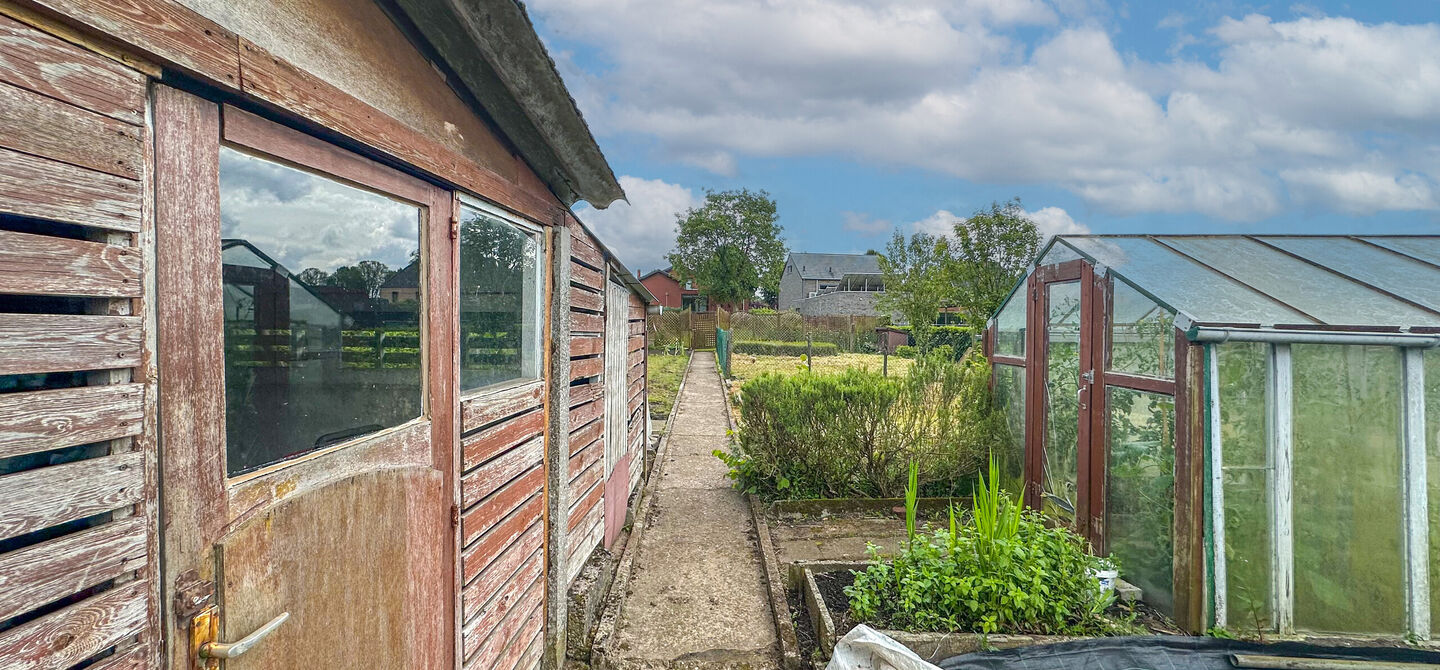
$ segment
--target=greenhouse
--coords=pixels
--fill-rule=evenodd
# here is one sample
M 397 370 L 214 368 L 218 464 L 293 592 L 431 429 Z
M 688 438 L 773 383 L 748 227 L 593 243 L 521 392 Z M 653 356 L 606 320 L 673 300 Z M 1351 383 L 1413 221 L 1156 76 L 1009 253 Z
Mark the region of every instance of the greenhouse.
M 990 322 L 985 342 L 994 370 L 996 394 L 1010 421 L 1014 442 L 1007 456 L 1011 476 L 1022 481 L 1026 501 L 1072 527 L 1119 562 L 1123 578 L 1143 589 L 1144 600 L 1195 633 L 1217 627 L 1242 636 L 1281 634 L 1440 638 L 1440 350 L 1440 236 L 1096 236 L 1057 236 Z

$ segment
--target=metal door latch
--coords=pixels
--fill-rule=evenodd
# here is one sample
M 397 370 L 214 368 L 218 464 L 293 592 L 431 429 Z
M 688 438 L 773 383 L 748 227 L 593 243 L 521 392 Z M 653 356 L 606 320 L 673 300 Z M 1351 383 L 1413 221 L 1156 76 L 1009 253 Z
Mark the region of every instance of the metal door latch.
M 290 612 L 283 612 L 240 640 L 230 643 L 218 642 L 219 615 L 217 607 L 212 605 L 204 609 L 192 619 L 191 634 L 191 648 L 195 656 L 202 660 L 202 667 L 210 668 L 217 667 L 217 659 L 232 659 L 243 655 L 276 630 L 290 618 Z

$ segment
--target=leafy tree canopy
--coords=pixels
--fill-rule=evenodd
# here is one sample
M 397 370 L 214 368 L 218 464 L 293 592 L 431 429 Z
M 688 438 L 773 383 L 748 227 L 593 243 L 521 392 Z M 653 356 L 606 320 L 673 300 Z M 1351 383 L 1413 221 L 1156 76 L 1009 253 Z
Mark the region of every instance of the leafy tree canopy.
M 707 191 L 705 204 L 698 208 L 692 208 L 677 218 L 675 251 L 668 256 L 678 275 L 694 281 L 701 294 L 716 302 L 746 304 L 761 291 L 768 295 L 776 294 L 787 249 L 780 236 L 776 203 L 766 191 L 741 190 Z
M 981 209 L 967 219 L 955 222 L 950 269 L 950 283 L 953 287 L 952 304 L 962 310 L 968 323 L 974 328 L 981 329 L 990 316 L 999 308 L 1036 253 L 1040 240 L 1035 224 L 1026 218 L 1019 198 L 1003 203 L 994 203 L 987 209 Z
M 951 261 L 948 239 L 918 232 L 907 240 L 903 234 L 896 232 L 883 253 L 878 254 L 878 261 L 885 285 L 885 291 L 878 296 L 877 305 L 883 313 L 899 314 L 910 326 L 918 348 L 923 352 L 929 350 L 930 334 L 941 308 L 950 303 L 952 291 L 947 281 L 948 267 Z

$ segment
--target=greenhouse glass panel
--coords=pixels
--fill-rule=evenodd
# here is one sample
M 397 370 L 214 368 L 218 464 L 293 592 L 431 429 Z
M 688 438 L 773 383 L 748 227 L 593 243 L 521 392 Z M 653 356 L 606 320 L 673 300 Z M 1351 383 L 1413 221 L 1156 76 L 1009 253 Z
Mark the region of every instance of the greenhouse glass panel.
M 1402 545 L 1401 355 L 1394 347 L 1315 345 L 1292 345 L 1294 377 L 1293 520 L 1295 580 L 1295 628 L 1327 632 L 1370 633 L 1403 633 L 1406 609 Z
M 1047 288 L 1048 301 L 1047 320 L 1048 351 L 1046 365 L 1044 461 L 1042 483 L 1044 495 L 1043 510 L 1067 521 L 1074 519 L 1078 484 L 1078 413 L 1080 318 L 1080 284 L 1075 282 L 1049 284 Z
M 1110 333 L 1111 345 L 1109 369 L 1114 371 L 1163 378 L 1174 378 L 1175 335 L 1173 328 L 1173 315 L 1140 292 L 1123 281 L 1115 280 L 1113 284 Z
M 1258 324 L 1314 324 L 1314 320 L 1237 282 L 1148 239 L 1128 237 L 1087 238 L 1079 237 L 1067 239 L 1080 250 L 1135 284 L 1144 287 L 1169 308 L 1189 314 L 1199 323 Z
M 1440 265 L 1440 238 L 1434 237 L 1368 237 L 1363 239 L 1368 242 L 1400 252 L 1436 265 Z
M 1260 239 L 1368 284 L 1382 287 L 1394 294 L 1433 308 L 1440 308 L 1440 269 L 1354 240 L 1326 238 L 1274 237 Z M 1401 325 L 1431 324 L 1440 323 L 1440 316 L 1428 313 L 1424 319 L 1408 321 Z
M 1430 606 L 1432 637 L 1440 637 L 1440 351 L 1432 349 L 1424 353 L 1424 363 L 1427 439 L 1426 444 L 1428 483 L 1429 530 Z
M 1025 429 L 1025 368 L 999 364 L 994 366 L 995 374 L 995 398 L 997 405 L 1004 414 L 1009 432 L 1009 440 L 996 455 L 1000 465 L 1005 488 L 1018 496 L 1023 489 Z
M 1045 254 L 1037 264 L 1039 266 L 1053 265 L 1074 260 L 1081 260 L 1082 256 L 1063 242 L 1057 240 Z
M 1216 347 L 1220 427 L 1226 583 L 1217 587 L 1225 588 L 1227 603 L 1227 624 L 1233 630 L 1252 635 L 1271 628 L 1271 564 L 1272 548 L 1269 517 L 1270 494 L 1266 428 L 1268 346 L 1260 343 L 1225 343 Z
M 996 354 L 1021 358 L 1025 357 L 1026 311 L 1026 289 L 1022 285 L 1010 298 L 998 315 L 996 323 Z
M 1213 268 L 1328 324 L 1353 325 L 1387 325 L 1424 322 L 1433 317 L 1421 309 L 1338 276 L 1331 272 L 1244 237 L 1164 237 L 1163 243 Z
M 1143 590 L 1145 602 L 1166 613 L 1173 612 L 1173 522 L 1175 409 L 1173 397 L 1116 387 L 1109 387 L 1110 430 L 1107 447 L 1106 496 L 1106 528 L 1109 552 L 1119 561 L 1123 577 Z

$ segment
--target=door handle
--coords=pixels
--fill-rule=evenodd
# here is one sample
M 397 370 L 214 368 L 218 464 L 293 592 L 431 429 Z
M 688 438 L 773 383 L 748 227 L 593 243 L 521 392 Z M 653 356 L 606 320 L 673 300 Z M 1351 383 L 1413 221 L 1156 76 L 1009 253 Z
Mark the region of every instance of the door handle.
M 284 612 L 272 619 L 261 627 L 238 641 L 230 643 L 208 642 L 202 645 L 199 650 L 199 655 L 204 658 L 221 659 L 232 659 L 243 655 L 286 622 L 290 616 L 290 612 Z

